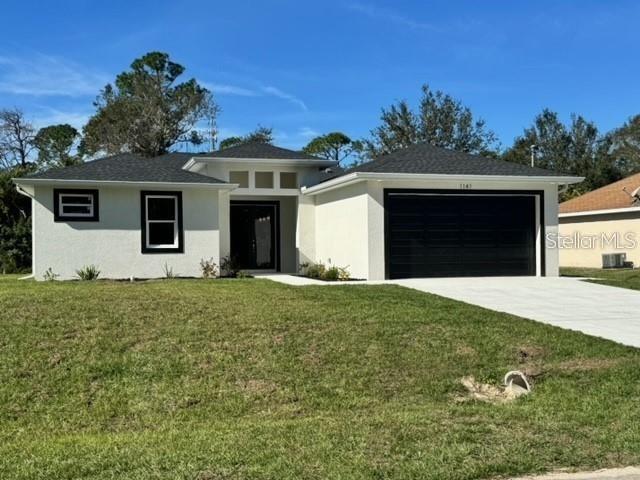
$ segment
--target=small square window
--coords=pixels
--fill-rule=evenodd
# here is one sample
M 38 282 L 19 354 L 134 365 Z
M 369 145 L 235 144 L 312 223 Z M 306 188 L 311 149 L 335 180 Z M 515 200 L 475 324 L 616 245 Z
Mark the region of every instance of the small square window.
M 249 171 L 229 171 L 229 179 L 230 183 L 239 185 L 239 188 L 249 188 Z
M 72 189 L 54 189 L 54 221 L 58 222 L 71 221 L 99 221 L 98 202 L 98 190 Z
M 280 172 L 280 188 L 285 189 L 294 189 L 298 188 L 297 181 L 297 174 L 294 172 Z
M 273 172 L 255 172 L 255 187 L 257 188 L 270 189 L 274 188 Z

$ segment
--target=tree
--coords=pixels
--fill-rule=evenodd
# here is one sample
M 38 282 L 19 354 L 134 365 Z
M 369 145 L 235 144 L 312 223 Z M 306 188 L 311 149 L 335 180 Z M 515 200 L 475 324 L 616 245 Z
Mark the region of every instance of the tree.
M 469 108 L 463 105 L 460 101 L 441 91 L 433 91 L 426 83 L 422 88 L 422 95 L 417 112 L 412 111 L 408 103 L 403 100 L 382 111 L 381 118 L 382 124 L 371 131 L 371 139 L 364 141 L 364 147 L 370 157 L 391 152 L 421 142 L 425 142 L 435 146 L 471 153 L 495 156 L 498 146 L 495 134 L 486 127 L 484 120 L 475 118 Z
M 79 163 L 82 161 L 79 156 L 71 154 L 72 148 L 79 136 L 79 132 L 69 124 L 61 124 L 45 127 L 39 130 L 34 139 L 34 143 L 38 151 L 38 164 L 42 167 L 46 168 L 53 167 L 63 167 Z
M 569 161 L 569 152 L 571 144 L 571 135 L 565 126 L 560 120 L 557 113 L 545 108 L 541 113 L 536 116 L 532 125 L 524 130 L 523 134 L 515 139 L 513 146 L 503 154 L 503 159 L 514 162 L 529 165 L 531 161 L 531 146 L 535 144 L 535 166 L 570 173 L 567 169 Z
M 101 92 L 94 104 L 98 111 L 89 120 L 83 131 L 82 152 L 91 155 L 101 151 L 110 154 L 130 152 L 148 156 L 155 156 L 165 153 L 178 142 L 191 138 L 191 133 L 199 122 L 206 120 L 211 126 L 218 110 L 211 93 L 193 78 L 182 83 L 175 83 L 185 70 L 183 66 L 171 61 L 168 54 L 159 52 L 151 52 L 133 61 L 131 69 L 118 75 L 114 85 L 108 84 Z
M 622 175 L 609 153 L 609 141 L 599 133 L 597 126 L 579 115 L 572 114 L 570 125 L 563 124 L 557 113 L 545 108 L 541 113 L 536 116 L 532 125 L 524 130 L 523 134 L 515 139 L 513 146 L 504 153 L 502 159 L 509 161 L 529 165 L 531 161 L 531 147 L 535 145 L 534 152 L 535 166 L 573 175 L 586 177 L 582 183 L 570 186 L 563 199 L 581 194 L 620 179 Z
M 0 111 L 0 161 L 2 166 L 6 168 L 18 165 L 25 167 L 28 165 L 30 155 L 35 146 L 34 143 L 35 130 L 32 124 L 27 122 L 22 111 L 18 109 L 4 109 Z
M 613 131 L 607 138 L 610 150 L 609 152 L 612 157 L 615 164 L 625 176 L 640 171 L 640 115 L 636 115 L 623 124 L 621 127 Z
M 219 147 L 220 150 L 248 143 L 261 143 L 272 144 L 273 140 L 273 129 L 270 127 L 264 127 L 259 125 L 254 131 L 242 136 L 235 136 L 229 137 L 221 141 Z
M 0 272 L 11 273 L 25 271 L 31 267 L 31 200 L 17 191 L 11 178 L 25 175 L 34 171 L 34 164 L 28 164 L 24 167 L 19 165 L 0 170 Z
M 354 154 L 358 154 L 362 149 L 362 143 L 359 141 L 354 141 L 342 132 L 332 132 L 325 135 L 319 136 L 313 139 L 303 148 L 303 152 L 312 155 L 316 155 L 320 157 L 335 161 L 340 163 Z

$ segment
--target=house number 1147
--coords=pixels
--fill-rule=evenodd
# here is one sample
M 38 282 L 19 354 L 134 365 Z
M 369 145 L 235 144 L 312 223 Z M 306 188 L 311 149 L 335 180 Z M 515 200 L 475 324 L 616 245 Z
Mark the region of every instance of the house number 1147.
M 460 183 L 459 185 L 459 189 L 472 189 L 472 184 L 470 183 Z

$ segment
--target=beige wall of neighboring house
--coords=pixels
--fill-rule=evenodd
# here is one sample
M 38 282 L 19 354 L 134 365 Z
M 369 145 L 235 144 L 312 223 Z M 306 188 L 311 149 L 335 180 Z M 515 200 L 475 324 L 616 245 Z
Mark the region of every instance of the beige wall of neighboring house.
M 632 211 L 603 214 L 579 215 L 560 215 L 560 240 L 559 245 L 560 267 L 579 267 L 602 268 L 602 255 L 609 253 L 626 253 L 627 261 L 632 261 L 636 267 L 640 266 L 640 211 Z M 566 244 L 563 249 L 562 241 Z

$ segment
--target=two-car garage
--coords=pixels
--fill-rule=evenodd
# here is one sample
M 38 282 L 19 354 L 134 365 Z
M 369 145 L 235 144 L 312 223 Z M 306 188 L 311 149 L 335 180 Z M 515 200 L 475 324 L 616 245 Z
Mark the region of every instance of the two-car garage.
M 385 236 L 386 278 L 481 276 L 502 276 L 537 275 L 537 253 L 544 250 L 535 248 L 538 238 L 538 225 L 545 225 L 541 218 L 543 193 L 539 191 L 401 190 L 385 190 L 384 200 L 385 214 Z
M 300 257 L 347 266 L 353 277 L 374 280 L 429 277 L 554 276 L 558 276 L 558 191 L 565 186 L 579 182 L 582 178 L 494 158 L 436 147 L 424 142 L 381 155 L 317 185 L 304 189 L 303 196 L 313 196 L 315 237 L 304 245 L 309 255 Z

